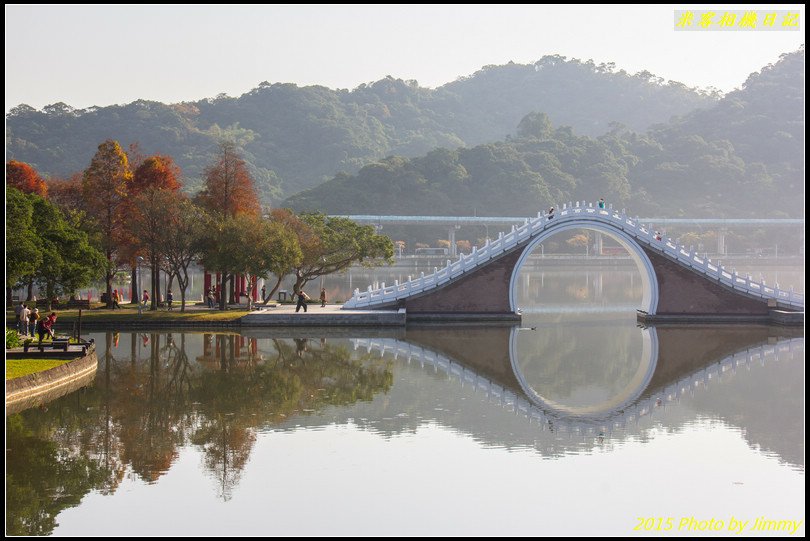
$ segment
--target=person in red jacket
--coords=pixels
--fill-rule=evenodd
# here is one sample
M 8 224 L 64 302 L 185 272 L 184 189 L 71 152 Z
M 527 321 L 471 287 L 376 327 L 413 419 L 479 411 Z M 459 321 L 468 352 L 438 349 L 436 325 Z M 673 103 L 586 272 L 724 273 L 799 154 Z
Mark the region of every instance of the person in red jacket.
M 52 312 L 50 315 L 40 321 L 38 329 L 39 343 L 40 345 L 43 339 L 46 334 L 50 336 L 53 340 L 54 334 L 53 327 L 56 321 L 57 317 L 56 312 Z

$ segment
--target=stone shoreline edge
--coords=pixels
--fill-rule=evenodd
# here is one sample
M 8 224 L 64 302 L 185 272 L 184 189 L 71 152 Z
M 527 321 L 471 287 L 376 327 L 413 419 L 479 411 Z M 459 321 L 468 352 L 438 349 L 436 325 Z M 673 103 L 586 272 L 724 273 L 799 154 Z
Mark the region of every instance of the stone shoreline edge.
M 98 362 L 94 345 L 91 345 L 85 356 L 48 370 L 27 375 L 6 381 L 6 416 L 40 405 L 60 397 L 92 383 L 95 378 Z

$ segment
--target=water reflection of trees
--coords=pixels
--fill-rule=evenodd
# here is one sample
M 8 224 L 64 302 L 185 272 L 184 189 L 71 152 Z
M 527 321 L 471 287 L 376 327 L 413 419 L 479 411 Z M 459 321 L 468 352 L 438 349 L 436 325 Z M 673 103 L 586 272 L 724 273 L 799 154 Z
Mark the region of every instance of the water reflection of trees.
M 55 517 L 61 510 L 75 505 L 90 491 L 114 492 L 127 470 L 147 483 L 154 483 L 173 465 L 180 448 L 191 443 L 202 451 L 204 468 L 214 476 L 219 496 L 228 499 L 252 451 L 258 429 L 272 426 L 292 415 L 315 412 L 331 405 L 342 405 L 372 399 L 375 394 L 389 391 L 394 379 L 390 364 L 372 354 L 353 358 L 347 347 L 314 340 L 273 340 L 269 351 L 259 351 L 257 339 L 231 334 L 203 334 L 203 354 L 190 361 L 185 342 L 200 337 L 182 334 L 131 333 L 129 356 L 117 348 L 120 337 L 110 331 L 99 345 L 99 370 L 94 387 L 66 396 L 39 410 L 29 410 L 7 418 L 7 533 L 30 535 L 50 533 L 55 525 Z

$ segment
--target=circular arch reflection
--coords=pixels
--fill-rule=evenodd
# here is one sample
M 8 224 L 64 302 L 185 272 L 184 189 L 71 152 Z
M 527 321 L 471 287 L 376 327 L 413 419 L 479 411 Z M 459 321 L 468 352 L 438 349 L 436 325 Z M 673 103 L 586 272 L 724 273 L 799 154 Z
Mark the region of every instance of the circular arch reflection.
M 519 329 L 514 327 L 510 333 L 509 346 L 509 356 L 514 375 L 526 397 L 536 406 L 545 412 L 564 417 L 595 421 L 603 421 L 621 412 L 637 400 L 648 386 L 656 369 L 658 358 L 658 337 L 654 328 L 639 329 L 641 336 L 641 354 L 635 365 L 627 367 L 619 384 L 613 386 L 608 396 L 591 396 L 589 400 L 579 404 L 574 400 L 564 398 L 549 385 L 536 390 L 519 361 L 518 343 Z M 565 363 L 573 368 L 579 368 L 571 363 Z

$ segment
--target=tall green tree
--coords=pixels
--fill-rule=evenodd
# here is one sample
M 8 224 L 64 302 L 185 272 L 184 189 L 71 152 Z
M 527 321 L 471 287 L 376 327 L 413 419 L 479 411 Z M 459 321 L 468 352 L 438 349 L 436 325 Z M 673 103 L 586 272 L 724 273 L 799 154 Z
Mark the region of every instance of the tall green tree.
M 34 206 L 31 198 L 15 188 L 8 187 L 6 193 L 6 305 L 12 305 L 12 291 L 25 277 L 31 277 L 42 264 L 41 240 L 37 236 L 34 226 Z
M 201 261 L 206 268 L 218 271 L 221 275 L 221 289 L 224 293 L 228 279 L 237 274 L 246 275 L 248 286 L 247 295 L 251 298 L 253 278 L 267 278 L 270 273 L 284 273 L 302 261 L 302 254 L 294 233 L 283 224 L 254 215 L 239 214 L 233 217 L 212 216 L 201 240 Z M 225 309 L 225 294 L 220 296 L 220 308 Z
M 132 178 L 127 156 L 117 141 L 108 140 L 100 145 L 89 166 L 84 172 L 82 181 L 83 201 L 89 217 L 94 222 L 101 249 L 107 260 L 105 278 L 108 308 L 112 308 L 112 280 L 117 269 L 119 249 L 125 241 L 126 227 L 126 214 L 124 210 L 124 203 Z
M 204 211 L 187 199 L 183 198 L 179 199 L 173 197 L 167 202 L 170 208 L 164 215 L 167 219 L 163 226 L 163 250 L 170 270 L 177 278 L 181 296 L 181 311 L 185 311 L 186 294 L 189 283 L 189 266 L 201 255 L 207 220 Z
M 42 264 L 33 272 L 33 279 L 45 293 L 49 303 L 48 309 L 51 309 L 50 302 L 56 295 L 65 294 L 73 296 L 78 289 L 86 286 L 100 277 L 107 267 L 107 262 L 103 254 L 89 243 L 87 235 L 67 220 L 59 209 L 49 201 L 37 196 L 31 196 L 36 219 L 34 225 L 37 236 L 41 242 Z
M 377 234 L 373 226 L 358 224 L 350 219 L 338 217 L 328 217 L 322 214 L 306 214 L 301 217 L 301 221 L 308 226 L 317 241 L 308 245 L 303 251 L 302 263 L 296 269 L 296 279 L 294 290 L 298 291 L 308 282 L 319 277 L 341 271 L 356 263 L 368 266 L 377 266 L 381 264 L 393 262 L 394 249 L 393 243 L 389 237 Z

